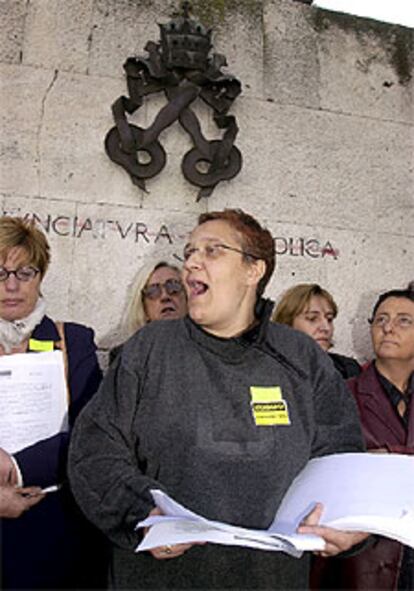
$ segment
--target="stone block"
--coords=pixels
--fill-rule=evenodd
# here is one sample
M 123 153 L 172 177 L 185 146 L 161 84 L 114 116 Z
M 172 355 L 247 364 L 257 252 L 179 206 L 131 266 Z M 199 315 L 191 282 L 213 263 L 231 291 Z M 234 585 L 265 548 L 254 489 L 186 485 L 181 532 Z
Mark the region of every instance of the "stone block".
M 23 53 L 23 63 L 27 65 L 56 70 L 71 71 L 81 73 L 86 73 L 88 69 L 89 50 L 94 0 L 73 0 L 69 2 L 61 2 L 57 0 L 32 0 L 28 5 L 28 12 L 26 23 L 25 39 Z
M 246 100 L 240 101 L 236 113 L 241 129 L 236 143 L 242 151 L 244 164 L 241 173 L 231 181 L 231 189 L 218 192 L 214 200 L 218 207 L 231 204 L 247 209 L 258 198 L 262 212 L 272 212 L 277 219 L 286 221 L 299 219 L 313 225 L 322 223 L 340 228 L 366 229 L 377 223 L 379 203 L 390 204 L 395 211 L 395 221 L 400 231 L 406 230 L 411 218 L 413 187 L 410 169 L 412 158 L 412 128 L 395 123 L 317 111 L 304 110 L 295 106 L 286 106 L 255 100 Z
M 413 95 L 414 31 L 400 26 L 393 26 L 368 19 L 357 18 L 347 15 L 320 10 L 313 13 L 313 23 L 318 35 L 318 58 L 320 66 L 320 104 L 323 109 L 381 119 L 407 122 L 412 124 L 414 120 Z
M 0 141 L 0 190 L 6 193 L 13 193 L 31 195 L 39 195 L 40 132 L 45 100 L 53 80 L 53 71 L 37 69 L 14 65 L 0 64 L 0 76 L 4 82 L 1 88 L 0 100 L 1 104 L 0 126 L 1 130 Z
M 314 30 L 309 25 L 309 12 L 314 8 L 288 0 L 266 0 L 264 4 L 263 23 L 264 49 L 264 98 L 278 103 L 299 105 L 304 107 L 319 108 L 319 69 L 317 49 L 317 36 Z
M 212 40 L 213 46 L 212 53 L 224 54 L 228 66 L 223 68 L 223 72 L 231 74 L 241 82 L 243 96 L 263 96 L 263 2 L 258 0 L 248 1 L 228 2 L 224 11 L 222 3 L 207 3 L 200 0 L 194 3 L 194 16 L 207 26 L 212 27 L 213 31 Z
M 147 56 L 144 47 L 149 40 L 158 42 L 160 37 L 158 23 L 168 22 L 172 5 L 159 1 L 149 3 L 142 0 L 131 2 L 127 0 L 99 0 L 95 2 L 90 38 L 90 71 L 93 75 L 110 76 L 118 77 L 123 76 L 123 65 L 126 59 L 131 56 Z
M 121 93 L 122 86 L 118 80 L 108 80 L 104 86 L 100 78 L 71 73 L 58 73 L 45 101 L 42 121 L 40 149 L 41 191 L 43 195 L 63 200 L 110 201 L 118 191 L 132 197 L 133 193 L 127 179 L 114 177 L 114 168 L 108 165 L 109 160 L 104 152 L 104 139 L 106 134 L 113 125 L 111 107 L 114 97 Z
M 16 64 L 21 62 L 24 37 L 26 13 L 27 13 L 27 2 L 24 0 L 3 0 L 0 4 L 0 63 Z

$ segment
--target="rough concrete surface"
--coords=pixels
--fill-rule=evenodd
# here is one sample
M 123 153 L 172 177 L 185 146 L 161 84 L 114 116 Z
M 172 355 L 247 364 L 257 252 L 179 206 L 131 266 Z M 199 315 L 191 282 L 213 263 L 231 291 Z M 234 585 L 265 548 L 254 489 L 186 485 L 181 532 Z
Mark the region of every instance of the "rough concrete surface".
M 146 41 L 159 41 L 159 23 L 166 23 L 179 9 L 179 0 L 3 0 L 0 4 L 0 121 L 0 202 L 4 213 L 34 217 L 47 233 L 52 247 L 53 263 L 42 287 L 53 317 L 78 321 L 95 327 L 99 347 L 104 350 L 123 339 L 122 317 L 128 298 L 128 286 L 146 256 L 180 254 L 187 235 L 201 211 L 240 206 L 266 223 L 274 234 L 278 255 L 277 270 L 267 292 L 273 298 L 297 282 L 318 282 L 334 294 L 340 311 L 336 324 L 336 351 L 366 359 L 371 355 L 366 319 L 378 291 L 406 285 L 414 276 L 414 133 L 413 30 L 321 10 L 290 0 L 193 0 L 194 16 L 213 29 L 213 51 L 227 56 L 226 69 L 243 82 L 243 91 L 231 107 L 240 128 L 236 143 L 243 156 L 243 169 L 232 181 L 219 184 L 210 198 L 195 202 L 198 191 L 181 175 L 181 160 L 193 143 L 177 120 L 159 136 L 168 156 L 164 171 L 147 182 L 147 193 L 134 186 L 124 170 L 109 160 L 104 149 L 104 137 L 114 124 L 110 105 L 121 95 L 127 95 L 123 65 L 129 56 L 145 56 Z M 135 124 L 148 128 L 166 101 L 162 93 L 148 96 L 141 108 L 128 118 Z M 198 100 L 192 106 L 208 139 L 220 138 L 209 107 Z

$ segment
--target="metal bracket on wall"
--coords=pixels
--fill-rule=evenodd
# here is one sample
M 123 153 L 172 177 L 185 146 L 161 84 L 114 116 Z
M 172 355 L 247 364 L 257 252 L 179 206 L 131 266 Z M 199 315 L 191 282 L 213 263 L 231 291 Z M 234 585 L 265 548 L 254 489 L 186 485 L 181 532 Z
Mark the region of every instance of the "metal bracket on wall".
M 238 130 L 235 117 L 227 113 L 241 90 L 241 83 L 233 75 L 222 73 L 222 67 L 227 65 L 225 56 L 215 53 L 211 55 L 211 31 L 189 16 L 190 5 L 185 1 L 182 6 L 182 15 L 164 25 L 160 25 L 161 37 L 159 44 L 149 40 L 145 47 L 149 57 L 129 57 L 123 65 L 126 73 L 129 97 L 121 96 L 112 105 L 113 116 L 116 125 L 106 134 L 105 147 L 108 157 L 127 171 L 135 185 L 146 191 L 145 181 L 161 172 L 166 162 L 166 153 L 159 139 L 160 133 L 178 120 L 193 141 L 193 147 L 183 156 L 182 171 L 188 181 L 200 188 L 197 199 L 210 196 L 218 182 L 235 178 L 242 166 L 242 155 L 234 143 Z M 144 97 L 163 91 L 168 101 L 160 110 L 149 127 L 145 128 L 130 124 L 126 114 L 132 115 L 143 105 Z M 212 109 L 214 122 L 223 133 L 221 139 L 207 140 L 203 135 L 199 121 L 191 106 L 198 97 Z

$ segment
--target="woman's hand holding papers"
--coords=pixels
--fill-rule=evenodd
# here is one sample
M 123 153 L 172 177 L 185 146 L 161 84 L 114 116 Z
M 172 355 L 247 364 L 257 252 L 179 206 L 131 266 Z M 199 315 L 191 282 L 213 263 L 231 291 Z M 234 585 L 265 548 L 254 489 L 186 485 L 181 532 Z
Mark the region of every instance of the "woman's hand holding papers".
M 322 537 L 325 542 L 325 550 L 314 553 L 323 557 L 329 557 L 346 551 L 365 540 L 370 534 L 363 532 L 349 532 L 318 525 L 323 511 L 323 505 L 319 502 L 315 507 L 304 519 L 298 529 L 299 533 L 315 534 Z
M 173 545 L 166 545 L 154 548 L 149 551 L 151 555 L 155 558 L 159 560 L 175 558 L 183 554 L 195 544 L 175 544 Z M 149 514 L 149 516 L 156 515 L 162 515 L 161 510 L 156 506 Z M 144 528 L 144 535 L 145 536 L 149 528 Z

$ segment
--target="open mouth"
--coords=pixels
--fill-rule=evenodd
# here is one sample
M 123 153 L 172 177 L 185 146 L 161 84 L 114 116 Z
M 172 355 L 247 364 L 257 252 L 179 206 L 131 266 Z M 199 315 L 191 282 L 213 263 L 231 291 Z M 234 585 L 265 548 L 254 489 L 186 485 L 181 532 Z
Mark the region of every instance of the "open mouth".
M 162 316 L 171 314 L 176 313 L 176 308 L 172 304 L 168 304 L 161 309 L 161 314 Z
M 195 280 L 189 280 L 188 279 L 187 284 L 189 288 L 189 295 L 192 297 L 196 297 L 202 295 L 207 292 L 209 288 L 207 284 L 203 282 Z

